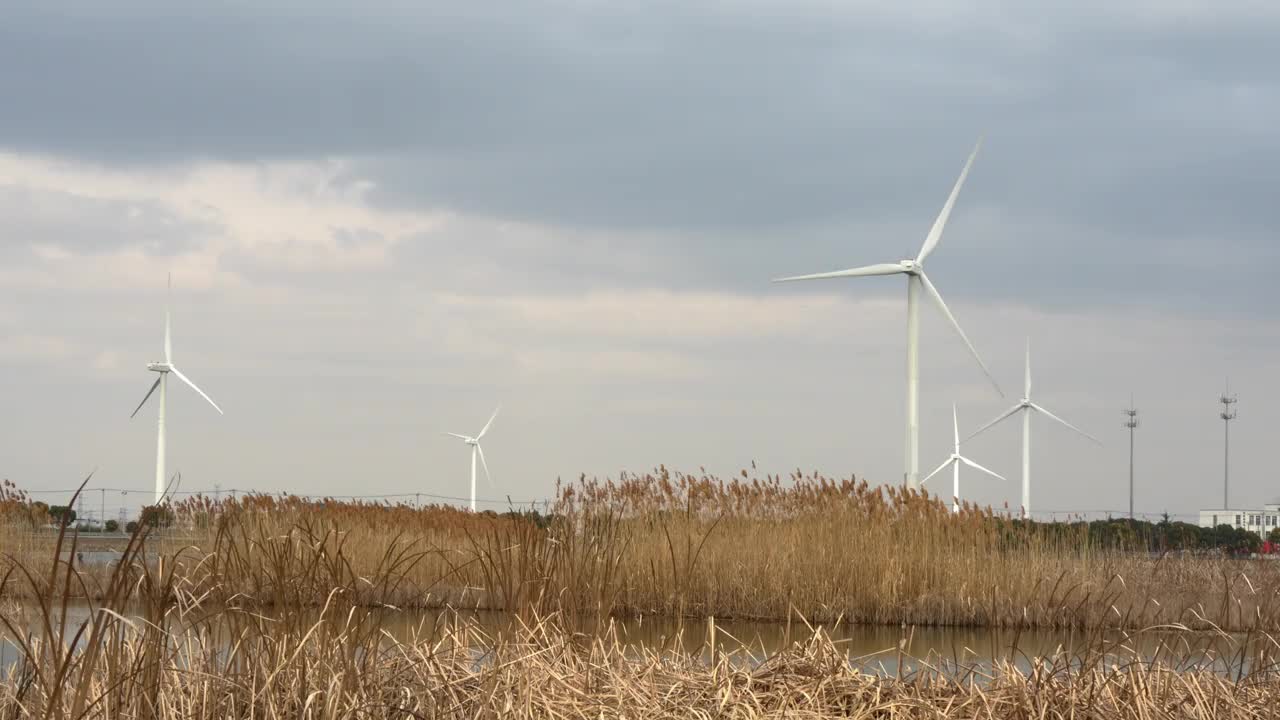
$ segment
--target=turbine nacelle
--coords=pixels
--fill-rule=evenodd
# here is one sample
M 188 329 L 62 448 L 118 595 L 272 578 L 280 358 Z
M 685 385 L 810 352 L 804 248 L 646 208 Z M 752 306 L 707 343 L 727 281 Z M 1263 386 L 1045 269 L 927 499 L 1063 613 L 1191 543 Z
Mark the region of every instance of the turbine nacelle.
M 923 271 L 923 264 L 913 259 L 907 259 L 899 262 L 900 267 L 902 268 L 901 272 L 905 274 L 916 275 Z
M 147 370 L 160 373 L 167 373 L 172 371 L 173 367 L 171 363 L 163 362 L 152 362 L 147 364 Z

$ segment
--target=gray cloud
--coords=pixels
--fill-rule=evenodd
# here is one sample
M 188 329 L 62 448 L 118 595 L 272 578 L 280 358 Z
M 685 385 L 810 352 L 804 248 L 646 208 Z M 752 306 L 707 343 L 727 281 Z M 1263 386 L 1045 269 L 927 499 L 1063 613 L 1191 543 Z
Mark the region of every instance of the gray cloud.
M 18 100 L 0 120 L 0 141 L 12 147 L 95 158 L 115 164 L 351 156 L 350 175 L 375 182 L 373 200 L 388 207 L 432 208 L 535 223 L 588 249 L 582 253 L 509 248 L 464 229 L 450 239 L 474 256 L 441 279 L 479 278 L 509 259 L 541 271 L 512 274 L 521 288 L 623 282 L 750 289 L 777 274 L 878 261 L 914 252 L 975 136 L 989 137 L 936 264 L 939 284 L 953 294 L 1059 302 L 1108 302 L 1134 296 L 1182 307 L 1195 300 L 1253 306 L 1275 300 L 1265 262 L 1280 215 L 1280 139 L 1266 120 L 1280 111 L 1280 86 L 1270 72 L 1280 53 L 1268 40 L 1280 26 L 1280 16 L 1250 3 L 1114 6 L 1084 3 L 1021 10 L 984 2 L 895 8 L 756 3 L 727 8 L 673 3 L 642 9 L 549 2 L 520 2 L 493 9 L 430 5 L 408 9 L 333 2 L 263 8 L 235 4 L 176 13 L 155 2 L 130 2 L 103 9 L 45 5 L 12 9 L 0 31 L 0 91 Z M 421 273 L 413 258 L 430 265 L 435 243 L 414 241 L 402 247 L 405 273 Z M 1204 267 L 1237 275 L 1225 288 L 1198 271 Z M 228 256 L 226 266 L 252 272 L 252 259 Z
M 22 419 L 0 428 L 3 474 L 46 488 L 99 463 L 112 483 L 146 486 L 154 427 L 121 420 L 145 386 L 142 365 L 158 347 L 160 271 L 177 263 L 178 350 L 188 368 L 230 410 L 227 422 L 175 398 L 173 456 L 193 483 L 325 491 L 456 491 L 464 469 L 434 433 L 481 422 L 495 401 L 508 403 L 493 449 L 502 493 L 547 495 L 552 477 L 670 464 L 730 471 L 754 458 L 771 470 L 818 467 L 892 482 L 900 471 L 901 281 L 781 287 L 766 284 L 774 276 L 885 261 L 914 254 L 977 135 L 988 139 L 930 273 L 1002 380 L 1019 376 L 1022 336 L 1034 334 L 1046 405 L 1102 435 L 1131 389 L 1151 414 L 1142 507 L 1194 510 L 1218 467 L 1212 399 L 1228 367 L 1254 409 L 1241 425 L 1239 466 L 1264 467 L 1278 338 L 1272 322 L 1279 154 L 1278 12 L 1256 3 L 1071 3 L 1011 9 L 997 2 L 601 4 L 515 1 L 488 9 L 455 4 L 231 3 L 182 9 L 144 0 L 99 5 L 10 4 L 0 25 L 0 148 L 173 179 L 212 160 L 250 168 L 340 158 L 347 180 L 369 181 L 375 212 L 439 212 L 432 230 L 338 214 L 296 231 L 301 210 L 227 203 L 228 218 L 146 197 L 115 201 L 25 187 L 21 177 L 0 177 L 4 264 L 0 390 Z M 933 312 L 925 313 L 925 465 L 946 446 L 952 399 L 970 424 L 1000 410 L 978 372 Z M 1046 430 L 1036 438 L 1043 507 L 1079 508 L 1085 497 L 1117 505 L 1118 444 L 1094 453 Z M 1000 472 L 1016 474 L 1016 437 L 994 436 L 976 451 Z M 192 192 L 253 191 L 255 181 L 219 176 Z M 1241 479 L 1242 497 L 1272 496 L 1262 474 Z M 973 483 L 977 497 L 997 502 L 1012 493 Z M 56 249 L 68 258 L 35 256 L 34 245 Z M 79 401 L 71 417 L 50 396 Z
M 8 240 L 4 244 L 5 250 L 26 253 L 36 246 L 80 253 L 103 253 L 131 247 L 153 255 L 175 255 L 199 246 L 219 229 L 213 223 L 179 215 L 156 202 L 142 199 L 132 202 L 77 196 L 73 194 L 27 188 L 0 182 L 0 214 Z
M 1269 40 L 1280 20 L 1230 11 L 1191 24 L 1160 14 L 1120 18 L 1090 5 L 1009 12 L 980 2 L 938 14 L 763 5 L 732 9 L 672 4 L 648 10 L 557 3 L 514 3 L 497 12 L 436 5 L 410 11 L 332 3 L 266 12 L 239 6 L 177 14 L 151 3 L 132 3 L 110 11 L 25 8 L 9 12 L 0 40 L 0 88 L 17 100 L 0 124 L 9 145 L 143 162 L 205 157 L 244 158 L 362 155 L 371 159 L 357 170 L 377 180 L 386 203 L 438 206 L 565 225 L 732 228 L 932 212 L 939 200 L 920 186 L 925 177 L 944 187 L 974 137 L 985 130 L 993 139 L 972 193 L 1013 207 L 1162 233 L 1217 216 L 1219 223 L 1255 231 L 1270 224 L 1276 138 L 1261 120 L 1277 110 L 1277 84 L 1266 69 L 1280 59 Z

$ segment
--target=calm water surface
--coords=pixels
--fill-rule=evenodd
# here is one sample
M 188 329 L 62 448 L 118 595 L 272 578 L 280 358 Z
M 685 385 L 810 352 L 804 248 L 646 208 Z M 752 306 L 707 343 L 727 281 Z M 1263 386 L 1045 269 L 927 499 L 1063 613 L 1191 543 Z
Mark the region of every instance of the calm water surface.
M 1032 658 L 1061 654 L 1075 655 L 1097 647 L 1097 636 L 1075 631 L 1016 631 L 980 628 L 901 627 L 836 625 L 811 628 L 805 625 L 726 620 L 715 621 L 649 617 L 612 620 L 612 630 L 625 646 L 656 651 L 681 649 L 708 657 L 713 642 L 716 651 L 736 654 L 744 663 L 756 662 L 822 632 L 832 639 L 856 667 L 869 671 L 897 673 L 900 658 L 905 661 L 904 670 L 920 666 L 920 659 L 933 659 L 932 665 L 951 662 L 988 668 L 993 661 L 1006 660 L 1026 669 Z M 520 621 L 512 615 L 499 612 L 382 611 L 381 627 L 401 641 L 437 637 L 454 622 L 472 621 L 491 636 L 513 636 L 520 632 Z M 1106 634 L 1106 640 L 1128 657 L 1167 654 L 1170 647 L 1178 647 L 1195 659 L 1226 670 L 1221 658 L 1236 653 L 1242 638 L 1223 639 L 1197 633 Z M 20 654 L 0 627 L 0 669 L 13 666 Z M 83 604 L 68 606 L 68 626 L 75 626 L 89 616 L 89 608 Z M 587 636 L 600 635 L 608 627 L 593 623 L 580 623 L 574 630 Z M 320 611 L 309 609 L 301 611 L 305 622 L 315 622 Z M 27 627 L 38 634 L 39 625 L 28 620 Z

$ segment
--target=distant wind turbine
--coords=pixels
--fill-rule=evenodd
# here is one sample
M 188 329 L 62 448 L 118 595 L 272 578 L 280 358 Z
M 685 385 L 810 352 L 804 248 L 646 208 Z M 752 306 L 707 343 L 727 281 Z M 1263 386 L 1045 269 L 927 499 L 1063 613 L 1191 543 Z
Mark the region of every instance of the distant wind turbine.
M 1032 413 L 1037 412 L 1063 425 L 1097 444 L 1101 445 L 1101 441 L 1064 420 L 1031 400 L 1032 381 L 1031 376 L 1030 343 L 1028 338 L 1026 346 L 1024 384 L 1024 393 L 1022 399 L 1011 408 L 980 428 L 967 438 L 965 442 L 1019 412 L 1023 412 L 1022 475 L 1022 511 L 1025 517 L 1031 518 L 1030 483 L 1030 434 Z
M 773 282 L 859 277 L 902 274 L 907 276 L 907 400 L 905 480 L 910 489 L 919 489 L 919 400 L 918 396 L 919 374 L 919 295 L 922 289 L 933 301 L 963 341 L 999 394 L 1004 394 L 936 289 L 924 272 L 924 263 L 937 246 L 946 223 L 981 145 L 980 139 L 964 166 L 958 179 L 916 257 L 898 262 L 873 265 L 832 272 L 781 278 Z
M 950 465 L 953 471 L 953 512 L 958 512 L 960 505 L 960 467 L 962 463 L 1001 480 L 1006 480 L 1004 477 L 960 455 L 960 440 L 958 426 L 958 417 L 955 405 L 953 405 L 954 450 L 950 457 L 922 481 L 922 485 Z
M 499 406 L 479 433 L 474 437 L 453 433 L 444 433 L 447 435 L 458 438 L 471 447 L 470 502 L 470 508 L 472 512 L 476 512 L 476 461 L 478 456 L 483 467 L 487 480 L 492 482 L 480 441 L 489 430 L 497 416 L 501 406 Z
M 155 505 L 162 501 L 166 485 L 165 471 L 166 457 L 166 404 L 167 376 L 171 373 L 194 390 L 221 414 L 223 413 L 219 406 L 176 367 L 172 361 L 171 324 L 168 302 L 166 302 L 165 315 L 164 350 L 164 360 L 160 362 L 152 362 L 147 365 L 148 370 L 160 374 L 130 417 L 134 418 L 154 392 L 159 389 L 158 433 L 155 484 Z

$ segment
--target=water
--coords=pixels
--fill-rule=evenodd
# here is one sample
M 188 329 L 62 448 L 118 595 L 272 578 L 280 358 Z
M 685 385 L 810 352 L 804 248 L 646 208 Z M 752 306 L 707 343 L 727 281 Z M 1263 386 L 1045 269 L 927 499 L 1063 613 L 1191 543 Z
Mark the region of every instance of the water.
M 932 666 L 989 668 L 999 660 L 1027 669 L 1033 658 L 1061 655 L 1074 656 L 1098 649 L 1098 636 L 1077 631 L 1017 631 L 983 628 L 856 626 L 842 624 L 810 628 L 802 623 L 790 624 L 727 620 L 698 620 L 645 617 L 608 620 L 605 627 L 595 623 L 579 623 L 570 629 L 591 638 L 610 628 L 626 647 L 658 651 L 681 650 L 710 659 L 713 642 L 715 651 L 732 654 L 737 662 L 753 664 L 824 632 L 857 668 L 870 672 L 895 673 L 920 667 L 924 659 Z M 1150 632 L 1133 634 L 1110 632 L 1103 636 L 1117 659 L 1167 657 L 1171 647 L 1179 660 L 1191 660 L 1220 672 L 1232 669 L 1223 658 L 1235 655 L 1243 638 L 1195 633 Z M 520 622 L 514 615 L 498 612 L 452 612 L 433 610 L 379 610 L 381 628 L 400 641 L 438 637 L 452 622 L 469 621 L 491 636 L 515 637 L 520 631 Z M 10 667 L 21 657 L 18 650 L 0 627 L 0 672 Z M 89 616 L 89 607 L 83 603 L 67 606 L 69 633 Z M 319 609 L 303 609 L 299 620 L 310 625 L 319 618 Z M 267 611 L 265 616 L 278 620 L 280 612 Z M 28 618 L 27 628 L 37 632 L 39 627 Z M 185 619 L 189 625 L 200 622 L 199 616 Z

